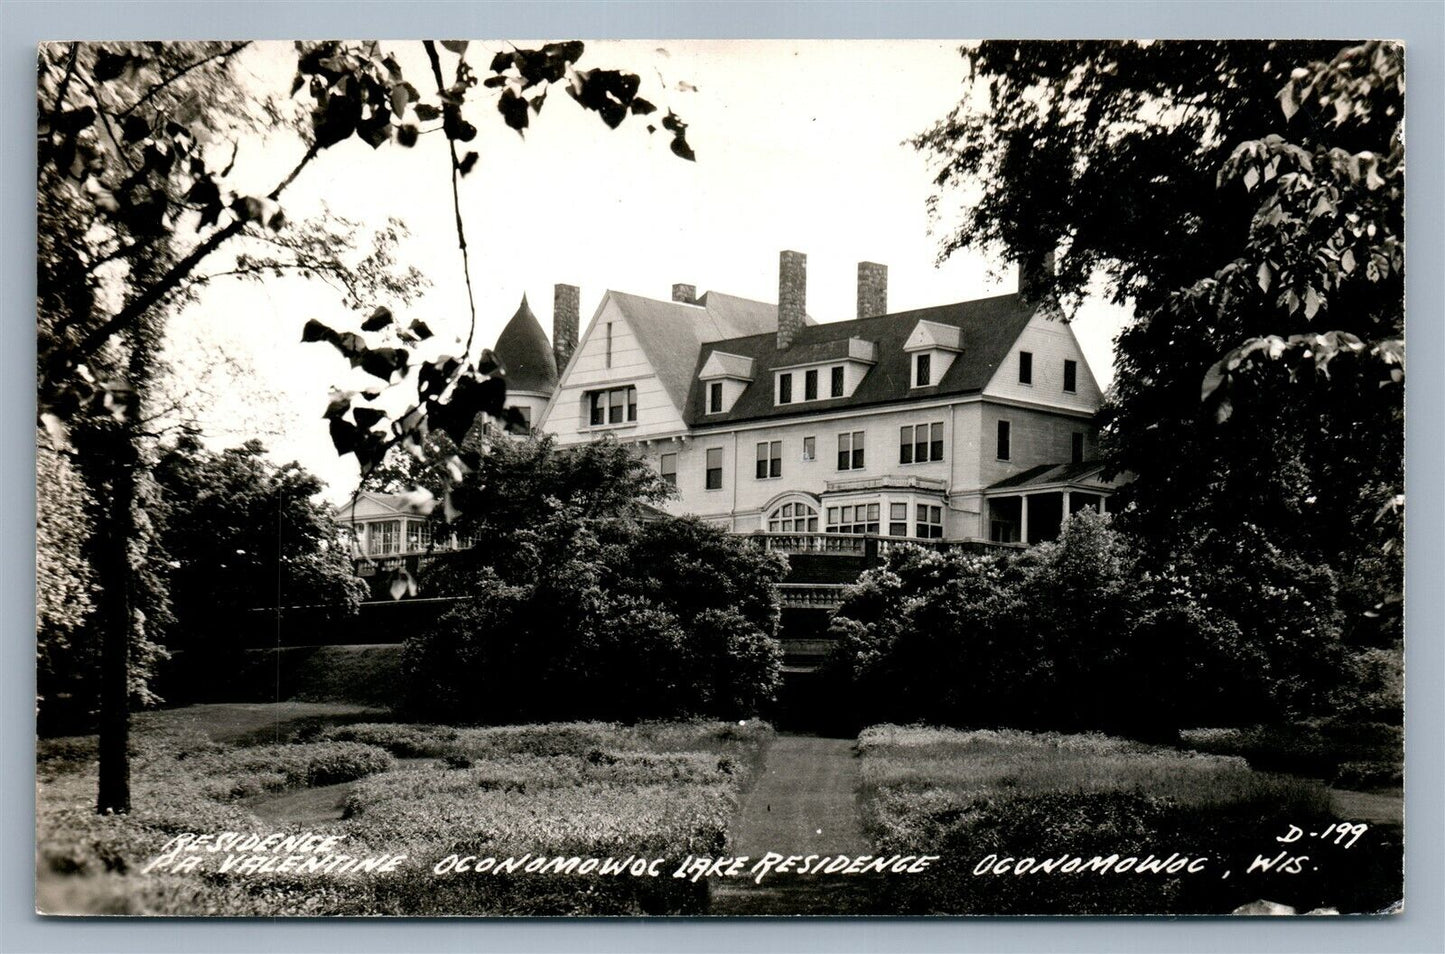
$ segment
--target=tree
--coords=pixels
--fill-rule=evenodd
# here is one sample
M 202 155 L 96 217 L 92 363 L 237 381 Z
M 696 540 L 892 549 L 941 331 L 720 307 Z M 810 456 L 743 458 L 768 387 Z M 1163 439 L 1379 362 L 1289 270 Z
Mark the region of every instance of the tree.
M 773 585 L 787 572 L 782 560 L 701 521 L 666 517 L 650 507 L 670 490 L 633 449 L 610 439 L 562 449 L 547 435 L 532 440 L 497 442 L 453 494 L 467 504 L 457 524 L 477 542 L 473 548 L 449 556 L 443 570 L 432 569 L 423 585 L 461 598 L 430 630 L 406 644 L 411 709 L 425 718 L 470 721 L 583 718 L 634 720 L 696 714 L 732 717 L 755 715 L 779 685 L 782 655 L 776 636 L 779 612 Z
M 485 81 L 466 60 L 466 43 L 424 43 L 436 92 L 424 96 L 377 43 L 298 43 L 297 72 L 288 103 L 256 99 L 232 71 L 249 44 L 57 44 L 41 48 L 38 88 L 39 204 L 38 417 L 52 448 L 72 454 L 96 497 L 94 566 L 102 595 L 95 619 L 103 647 L 101 762 L 98 810 L 125 812 L 129 807 L 127 740 L 131 641 L 145 598 L 134 568 L 145 563 L 144 530 L 136 504 L 147 480 L 141 420 L 165 313 L 206 278 L 200 267 L 237 240 L 283 234 L 287 220 L 279 201 L 298 175 L 329 147 L 357 135 L 376 149 L 391 141 L 413 146 L 423 126 L 441 131 L 448 142 L 454 201 L 460 178 L 477 169 L 478 153 L 458 151 L 477 134 L 463 108 L 486 95 L 509 127 L 524 132 L 552 86 L 564 85 L 573 100 L 615 129 L 629 115 L 647 116 L 657 108 L 638 95 L 639 77 L 619 71 L 577 68 L 584 47 L 576 42 L 500 52 L 490 61 Z M 398 418 L 375 406 L 354 406 L 353 395 L 335 394 L 328 412 L 338 453 L 354 453 L 366 471 L 395 443 L 423 441 L 428 427 L 464 431 L 478 412 L 501 412 L 505 387 L 490 356 L 473 357 L 469 338 L 465 353 L 426 364 L 417 373 L 417 402 Z M 382 303 L 362 327 L 400 338 L 373 346 L 362 336 L 312 322 L 303 333 L 305 340 L 328 341 L 384 385 L 407 377 L 411 359 L 403 335 L 420 341 L 429 331 L 416 323 L 393 328 L 391 309 Z M 263 194 L 236 193 L 231 176 L 237 138 L 246 131 L 294 118 L 304 150 L 292 169 Z M 691 160 L 683 122 L 670 112 L 658 124 L 672 135 L 672 152 Z M 325 270 L 284 256 L 269 263 L 315 274 Z M 470 292 L 465 232 L 458 205 L 457 239 Z M 451 81 L 444 78 L 443 59 L 455 57 Z
M 1399 596 L 1399 503 L 1402 499 L 1403 263 L 1403 61 L 1400 46 L 1388 42 L 1086 42 L 986 42 L 964 50 L 976 85 L 972 96 L 914 143 L 940 163 L 933 208 L 944 216 L 954 190 L 976 189 L 941 249 L 944 256 L 965 245 L 1007 249 L 1029 263 L 1060 250 L 1059 269 L 1049 280 L 1067 311 L 1097 276 L 1116 302 L 1133 302 L 1135 319 L 1116 342 L 1116 383 L 1101 414 L 1103 454 L 1110 473 L 1128 474 L 1126 522 L 1166 552 L 1211 529 L 1223 532 L 1243 521 L 1261 528 L 1280 546 L 1342 567 L 1366 565 L 1370 575 L 1353 577 L 1351 627 L 1371 630 L 1366 612 Z
M 366 595 L 365 585 L 352 571 L 348 550 L 328 505 L 318 499 L 323 489 L 319 480 L 294 463 L 278 467 L 267 460 L 265 446 L 254 440 L 219 453 L 206 450 L 196 436 L 187 434 L 161 455 L 154 470 L 162 495 L 160 542 L 172 565 L 168 580 L 176 625 L 167 647 L 204 659 L 235 649 L 243 629 L 254 625 L 246 611 L 298 605 L 327 607 L 340 616 L 352 614 Z

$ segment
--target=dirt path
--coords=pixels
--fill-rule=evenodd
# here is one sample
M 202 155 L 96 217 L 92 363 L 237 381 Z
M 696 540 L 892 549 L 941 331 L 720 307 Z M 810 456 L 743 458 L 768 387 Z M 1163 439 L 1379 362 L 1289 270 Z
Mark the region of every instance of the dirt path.
M 762 776 L 745 800 L 732 829 L 732 853 L 758 859 L 770 852 L 783 855 L 861 855 L 871 851 L 860 825 L 856 801 L 858 766 L 853 740 L 784 735 L 775 739 L 765 758 Z M 746 877 L 714 880 L 710 914 L 727 915 L 773 915 L 867 913 L 869 881 L 855 877 L 774 874 L 758 885 Z
M 343 819 L 347 797 L 357 783 L 353 781 L 300 789 L 271 795 L 264 795 L 242 801 L 241 805 L 263 820 L 280 825 L 314 825 Z M 398 758 L 392 772 L 419 770 L 436 762 L 433 758 Z

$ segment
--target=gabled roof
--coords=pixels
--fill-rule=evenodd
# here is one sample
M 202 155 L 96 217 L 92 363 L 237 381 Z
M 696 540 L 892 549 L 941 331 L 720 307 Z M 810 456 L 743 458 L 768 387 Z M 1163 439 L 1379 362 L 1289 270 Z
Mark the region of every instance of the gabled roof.
M 355 500 L 345 502 L 335 508 L 335 517 L 347 522 L 354 517 L 369 517 L 381 515 L 423 515 L 417 505 L 413 496 L 408 494 L 392 494 L 367 491 L 360 491 L 355 496 Z M 374 506 L 366 507 L 367 502 Z
M 540 392 L 550 395 L 555 389 L 558 382 L 558 372 L 552 347 L 540 324 L 531 310 L 524 293 L 518 309 L 498 337 L 493 352 L 501 359 L 506 372 L 506 382 L 510 390 Z
M 700 428 L 748 420 L 811 414 L 838 408 L 851 408 L 934 396 L 982 392 L 1037 309 L 1014 294 L 862 319 L 810 325 L 800 330 L 790 349 L 778 350 L 775 333 L 703 342 L 691 375 L 685 417 L 689 425 Z M 876 342 L 877 364 L 869 370 L 851 396 L 775 406 L 771 379 L 773 370 L 799 364 L 800 356 L 839 353 L 837 343 L 851 338 Z M 936 385 L 911 388 L 911 356 L 903 347 L 921 320 L 958 329 L 962 350 Z M 704 415 L 704 389 L 694 376 L 715 350 L 754 358 L 755 380 L 726 413 Z
M 1076 463 L 1039 465 L 999 481 L 989 486 L 986 490 L 1016 489 L 1037 486 L 1079 482 L 1086 478 L 1095 476 L 1102 470 L 1103 464 L 1097 461 Z M 1098 483 L 1108 483 L 1100 479 Z
M 777 321 L 775 305 L 709 291 L 699 298 L 697 304 L 657 300 L 622 292 L 608 291 L 608 295 L 623 315 L 662 385 L 678 408 L 684 408 L 698 368 L 699 351 L 705 342 L 762 334 L 775 338 Z

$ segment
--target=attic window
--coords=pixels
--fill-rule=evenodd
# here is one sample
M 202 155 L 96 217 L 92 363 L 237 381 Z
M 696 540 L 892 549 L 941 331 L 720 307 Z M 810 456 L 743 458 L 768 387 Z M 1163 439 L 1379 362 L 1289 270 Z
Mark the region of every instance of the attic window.
M 931 353 L 921 353 L 915 356 L 915 387 L 929 386 L 931 382 Z
M 712 414 L 721 413 L 723 410 L 723 387 L 722 382 L 710 382 L 708 392 L 708 413 Z
M 1019 354 L 1018 377 L 1019 383 L 1027 385 L 1032 385 L 1032 362 L 1033 356 L 1031 352 L 1025 351 L 1021 351 Z
M 1070 393 L 1076 392 L 1077 380 L 1077 361 L 1065 359 L 1064 363 L 1063 376 L 1063 391 Z

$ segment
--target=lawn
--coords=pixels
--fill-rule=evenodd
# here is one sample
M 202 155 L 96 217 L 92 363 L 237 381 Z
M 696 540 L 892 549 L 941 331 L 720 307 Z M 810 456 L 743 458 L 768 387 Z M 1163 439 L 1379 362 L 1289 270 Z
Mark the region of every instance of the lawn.
M 345 706 L 289 703 L 278 706 L 196 706 L 138 717 L 133 738 L 133 812 L 126 817 L 98 817 L 92 810 L 96 782 L 93 738 L 41 740 L 37 755 L 37 906 L 52 913 L 291 915 L 433 915 L 698 913 L 706 909 L 708 888 L 663 876 L 579 876 L 566 859 L 686 856 L 721 852 L 741 794 L 754 776 L 773 731 L 765 723 L 672 722 L 627 726 L 587 723 L 461 729 L 376 722 L 377 711 Z M 222 855 L 208 856 L 201 871 L 141 873 L 166 842 L 183 832 L 339 836 L 348 857 L 408 856 L 392 871 L 271 872 L 242 875 L 214 870 Z M 499 858 L 563 858 L 554 871 L 436 876 L 432 867 L 448 857 Z
M 1349 913 L 1379 910 L 1401 897 L 1400 828 L 1373 825 L 1349 847 L 1322 838 L 1303 844 L 1277 842 L 1296 824 L 1303 832 L 1323 832 L 1335 821 L 1328 792 L 1318 781 L 1256 771 L 1243 758 L 1169 749 L 1101 735 L 958 730 L 884 725 L 866 729 L 857 740 L 861 761 L 860 803 L 865 831 L 879 853 L 926 852 L 944 856 L 928 876 L 888 881 L 892 911 L 922 914 L 1037 914 L 1224 913 L 1261 897 L 1306 910 L 1329 907 Z M 1148 856 L 1191 859 L 1175 873 L 1101 871 L 1091 858 L 1136 858 L 1124 867 L 1131 870 Z M 1287 862 L 1248 873 L 1257 856 L 1274 859 L 1284 849 L 1288 857 L 1309 856 L 1296 872 L 1283 870 Z

